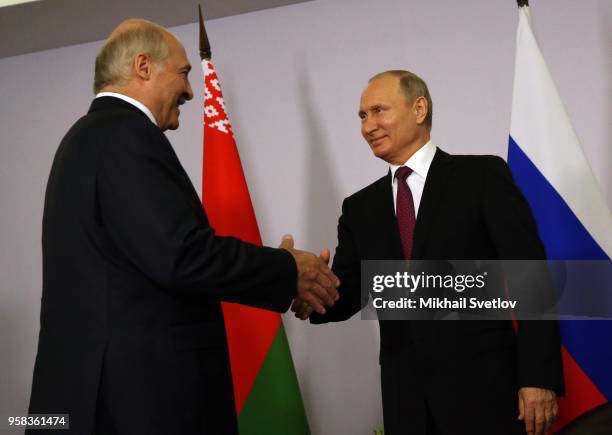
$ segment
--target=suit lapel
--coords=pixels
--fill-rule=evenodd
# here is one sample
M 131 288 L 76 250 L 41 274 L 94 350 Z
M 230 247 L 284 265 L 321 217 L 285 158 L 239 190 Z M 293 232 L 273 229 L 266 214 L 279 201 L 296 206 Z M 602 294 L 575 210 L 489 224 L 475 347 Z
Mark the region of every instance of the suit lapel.
M 423 192 L 419 208 L 415 229 L 413 245 L 413 259 L 422 259 L 425 243 L 430 232 L 440 201 L 441 195 L 445 190 L 452 160 L 450 155 L 438 148 L 435 155 L 428 173 Z
M 380 223 L 377 227 L 380 233 L 380 239 L 388 245 L 386 251 L 391 255 L 388 259 L 403 260 L 403 253 L 400 240 L 400 236 L 393 202 L 393 194 L 391 182 L 391 171 L 389 170 L 388 175 L 380 180 L 373 198 L 374 209 L 376 212 L 376 216 L 382 218 Z

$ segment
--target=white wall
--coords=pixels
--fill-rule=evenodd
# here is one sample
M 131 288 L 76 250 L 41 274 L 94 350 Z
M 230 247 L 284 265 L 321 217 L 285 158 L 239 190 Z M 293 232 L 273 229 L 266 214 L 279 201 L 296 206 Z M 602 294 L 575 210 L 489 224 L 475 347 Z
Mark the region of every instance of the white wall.
M 515 2 L 507 1 L 320 0 L 306 3 L 211 21 L 207 26 L 213 49 L 213 60 L 222 83 L 264 242 L 275 246 L 286 231 L 294 233 L 298 246 L 318 251 L 323 246 L 335 247 L 335 227 L 342 199 L 385 173 L 385 164 L 374 159 L 358 131 L 357 100 L 369 75 L 391 68 L 411 69 L 427 80 L 434 100 L 433 141 L 451 153 L 489 153 L 505 156 L 509 123 L 517 14 Z M 0 59 L 0 284 L 0 415 L 23 413 L 28 399 L 37 338 L 41 285 L 41 219 L 45 185 L 55 148 L 70 125 L 87 110 L 91 97 L 93 60 L 101 42 Z M 532 10 L 537 36 L 571 118 L 608 203 L 612 205 L 612 127 L 612 57 L 612 3 L 608 0 L 533 0 Z M 377 362 L 378 331 L 375 323 L 354 319 L 341 325 L 313 327 L 284 316 L 313 434 L 370 434 L 373 427 L 382 423 Z M 197 24 L 173 28 L 185 45 L 195 67 L 191 77 L 197 97 L 182 109 L 181 129 L 168 135 L 198 190 L 201 183 L 202 96 L 197 93 L 201 79 L 197 55 Z

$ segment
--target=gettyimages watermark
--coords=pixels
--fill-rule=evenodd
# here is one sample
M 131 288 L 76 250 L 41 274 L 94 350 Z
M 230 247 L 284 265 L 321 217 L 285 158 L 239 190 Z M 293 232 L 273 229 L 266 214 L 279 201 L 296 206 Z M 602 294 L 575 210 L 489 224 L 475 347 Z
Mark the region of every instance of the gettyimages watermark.
M 558 261 L 532 260 L 440 260 L 378 261 L 362 261 L 361 268 L 362 319 L 399 320 L 573 320 L 612 319 L 612 261 L 586 260 Z

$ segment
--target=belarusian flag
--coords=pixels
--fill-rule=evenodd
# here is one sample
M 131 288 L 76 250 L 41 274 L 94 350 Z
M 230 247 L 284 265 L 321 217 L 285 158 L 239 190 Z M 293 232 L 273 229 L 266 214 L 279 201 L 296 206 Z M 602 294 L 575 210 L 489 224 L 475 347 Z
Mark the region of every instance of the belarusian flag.
M 240 434 L 297 435 L 310 433 L 286 336 L 279 314 L 268 311 L 231 303 L 222 303 L 227 332 Z M 221 87 L 215 71 L 210 61 L 205 59 L 202 63 L 205 81 L 204 122 L 203 201 L 211 225 L 220 236 L 231 236 L 261 246 L 261 239 L 239 155 L 225 108 Z

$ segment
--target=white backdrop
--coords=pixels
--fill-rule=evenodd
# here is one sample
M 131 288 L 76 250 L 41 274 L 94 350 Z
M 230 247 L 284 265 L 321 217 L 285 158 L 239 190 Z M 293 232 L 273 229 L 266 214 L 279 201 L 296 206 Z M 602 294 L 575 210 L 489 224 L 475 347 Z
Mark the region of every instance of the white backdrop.
M 410 69 L 423 77 L 429 84 L 434 103 L 433 141 L 450 153 L 487 153 L 505 156 L 509 125 L 517 14 L 515 1 L 442 0 L 431 2 L 408 0 L 320 0 L 301 4 L 211 21 L 207 26 L 213 49 L 213 60 L 221 80 L 264 243 L 275 246 L 285 232 L 293 233 L 299 247 L 315 250 L 335 246 L 335 228 L 342 199 L 385 173 L 385 164 L 375 160 L 359 133 L 358 97 L 369 76 L 385 69 Z M 93 59 L 102 42 L 98 42 L 0 59 L 0 235 L 0 415 L 23 413 L 28 399 L 37 339 L 41 284 L 41 221 L 45 184 L 56 147 L 71 124 L 87 110 L 92 94 Z M 534 25 L 542 50 L 608 203 L 612 205 L 611 145 L 612 93 L 612 1 L 532 0 Z M 371 434 L 372 428 L 382 423 L 377 361 L 378 325 L 356 318 L 342 324 L 312 326 L 284 317 L 313 434 Z M 195 67 L 191 77 L 196 97 L 182 109 L 181 129 L 168 135 L 198 191 L 201 185 L 202 100 L 196 23 L 172 29 L 184 43 Z

